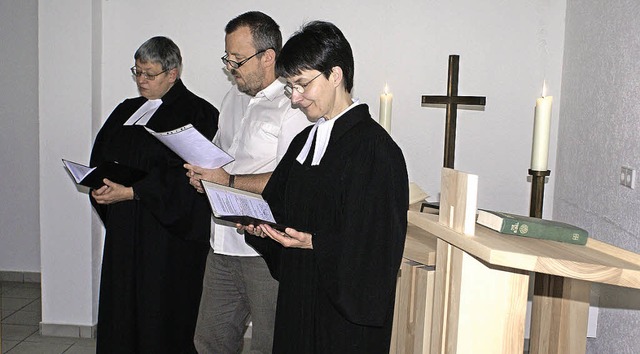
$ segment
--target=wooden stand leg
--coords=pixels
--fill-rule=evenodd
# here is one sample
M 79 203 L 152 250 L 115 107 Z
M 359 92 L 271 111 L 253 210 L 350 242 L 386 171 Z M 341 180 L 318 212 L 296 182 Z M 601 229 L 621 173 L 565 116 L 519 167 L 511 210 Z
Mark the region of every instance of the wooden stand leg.
M 413 331 L 412 325 L 410 318 L 412 314 L 413 300 L 413 291 L 414 283 L 413 274 L 414 262 L 404 259 L 401 264 L 400 273 L 397 284 L 394 318 L 394 324 L 392 334 L 392 341 L 390 351 L 391 354 L 395 353 L 400 354 L 412 352 L 407 347 L 408 342 L 407 338 L 411 338 Z
M 435 354 L 444 353 L 444 349 L 446 344 L 445 339 L 445 334 L 447 330 L 446 314 L 449 312 L 450 284 L 449 276 L 452 271 L 451 259 L 452 261 L 451 253 L 454 247 L 439 239 L 437 241 L 436 264 L 436 269 L 434 299 L 432 322 L 432 330 L 430 338 L 431 344 L 430 354 Z
M 535 277 L 529 352 L 533 354 L 583 354 L 586 350 L 586 342 L 590 293 L 591 284 L 589 282 L 545 274 L 537 273 Z
M 436 265 L 436 277 L 431 344 L 431 354 L 444 353 L 505 354 L 522 353 L 524 349 L 524 333 L 529 275 L 524 271 L 491 267 L 462 251 L 439 239 L 437 248 Z
M 433 290 L 435 274 L 433 268 L 405 259 L 401 265 L 400 275 L 397 284 L 394 320 L 390 350 L 390 354 L 428 353 L 430 333 L 431 315 L 433 303 Z
M 428 354 L 430 349 L 431 322 L 433 311 L 433 302 L 435 278 L 435 268 L 428 266 L 416 267 L 415 275 L 416 279 L 415 300 L 416 298 L 414 324 L 415 322 L 415 333 L 413 347 L 413 354 Z

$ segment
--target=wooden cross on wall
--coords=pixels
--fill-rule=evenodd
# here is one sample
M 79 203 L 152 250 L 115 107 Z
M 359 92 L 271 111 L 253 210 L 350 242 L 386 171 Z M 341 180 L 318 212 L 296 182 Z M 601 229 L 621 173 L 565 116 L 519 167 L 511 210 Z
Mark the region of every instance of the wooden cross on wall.
M 423 107 L 435 104 L 446 104 L 446 121 L 445 130 L 444 153 L 444 162 L 442 166 L 453 169 L 454 167 L 456 129 L 457 112 L 458 105 L 466 105 L 485 106 L 487 98 L 478 96 L 458 96 L 459 55 L 449 55 L 449 62 L 448 75 L 447 96 L 422 96 L 421 103 Z

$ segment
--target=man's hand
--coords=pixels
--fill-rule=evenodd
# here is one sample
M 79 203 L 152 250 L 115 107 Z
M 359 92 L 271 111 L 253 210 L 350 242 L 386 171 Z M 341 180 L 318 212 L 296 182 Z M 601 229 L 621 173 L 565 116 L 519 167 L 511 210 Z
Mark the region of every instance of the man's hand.
M 91 194 L 98 204 L 102 204 L 106 205 L 116 203 L 121 201 L 132 200 L 134 199 L 134 192 L 132 187 L 126 187 L 111 181 L 105 178 L 103 182 L 105 185 L 96 190 L 92 190 Z
M 201 185 L 200 180 L 204 180 L 224 185 L 228 185 L 229 179 L 229 174 L 225 170 L 221 168 L 211 169 L 204 168 L 188 164 L 184 164 L 183 168 L 187 169 L 186 175 L 190 178 L 189 183 L 200 193 L 205 193 Z

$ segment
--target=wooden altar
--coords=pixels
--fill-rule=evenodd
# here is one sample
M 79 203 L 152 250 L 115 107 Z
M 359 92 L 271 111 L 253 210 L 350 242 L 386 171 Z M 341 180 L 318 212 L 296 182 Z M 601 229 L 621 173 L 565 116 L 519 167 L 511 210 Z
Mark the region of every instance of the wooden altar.
M 583 246 L 500 234 L 482 226 L 477 226 L 473 237 L 441 224 L 437 215 L 408 211 L 409 224 L 404 261 L 399 278 L 391 353 L 489 353 L 523 353 L 526 310 L 530 272 L 552 275 L 563 281 L 566 290 L 556 297 L 547 300 L 556 306 L 540 306 L 532 316 L 541 319 L 541 328 L 531 328 L 530 353 L 557 353 L 570 354 L 585 353 L 590 286 L 594 282 L 640 289 L 640 255 L 615 247 L 592 238 Z M 561 324 L 552 326 L 554 333 L 545 332 L 545 322 Z

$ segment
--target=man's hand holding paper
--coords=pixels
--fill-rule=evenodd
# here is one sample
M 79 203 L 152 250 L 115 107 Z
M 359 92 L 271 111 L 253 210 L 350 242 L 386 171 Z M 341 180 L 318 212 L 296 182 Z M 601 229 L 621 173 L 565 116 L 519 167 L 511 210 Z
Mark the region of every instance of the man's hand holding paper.
M 229 175 L 224 169 L 220 168 L 210 169 L 202 167 L 189 164 L 185 164 L 184 167 L 187 171 L 186 174 L 190 179 L 189 183 L 200 193 L 204 193 L 200 180 L 204 180 L 213 182 L 218 184 L 227 185 L 229 180 Z

